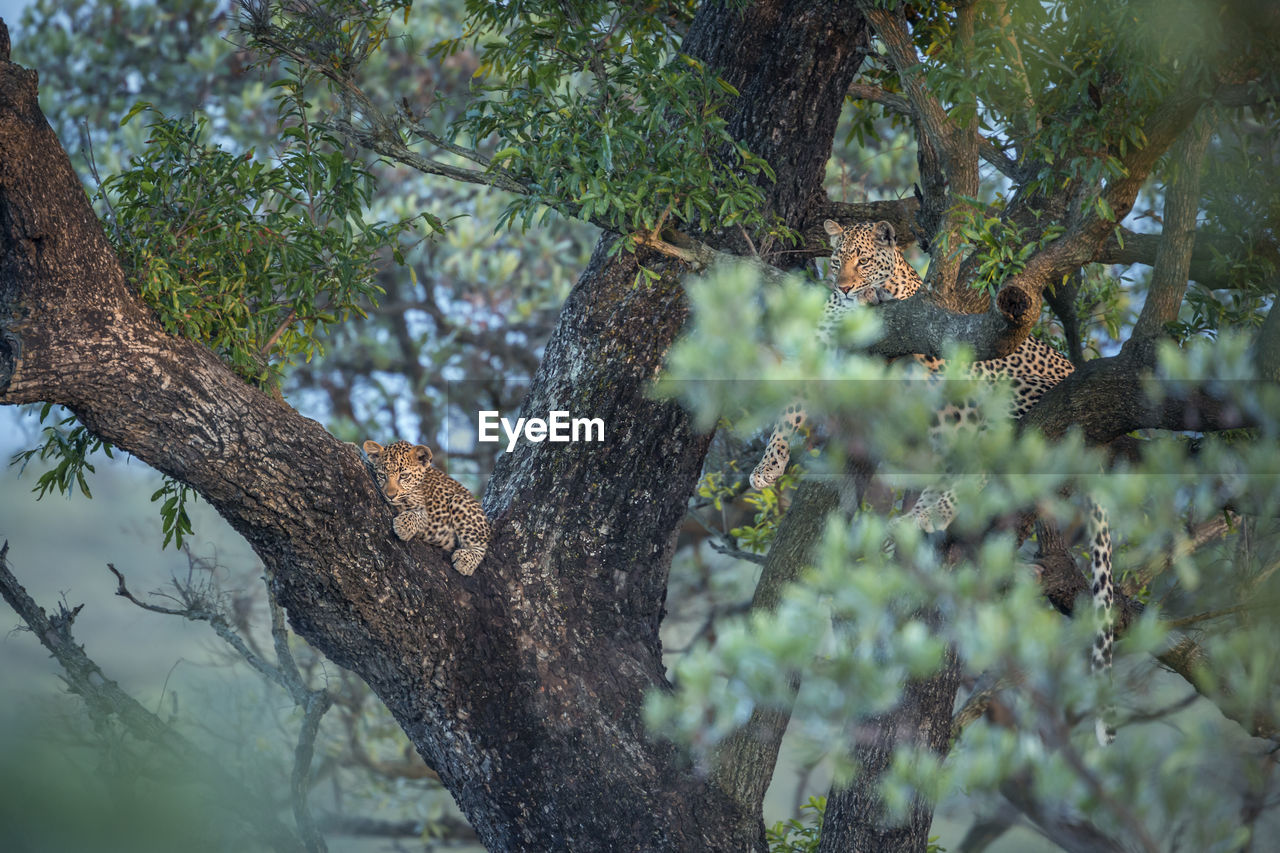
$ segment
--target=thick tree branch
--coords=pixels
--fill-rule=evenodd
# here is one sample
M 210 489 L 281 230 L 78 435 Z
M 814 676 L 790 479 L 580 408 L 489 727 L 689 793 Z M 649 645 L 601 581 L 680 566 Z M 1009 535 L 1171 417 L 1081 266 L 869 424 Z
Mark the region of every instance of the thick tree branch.
M 838 494 L 825 483 L 807 481 L 801 485 L 789 510 L 780 523 L 776 538 L 768 554 L 751 605 L 751 612 L 771 612 L 776 608 L 786 587 L 797 580 L 809 563 L 811 551 L 820 540 L 828 515 L 838 507 Z M 791 708 L 755 707 L 747 723 L 723 741 L 716 751 L 713 762 L 713 775 L 719 786 L 737 801 L 746 805 L 761 802 L 772 778 L 781 742 L 790 720 Z M 788 675 L 793 692 L 799 690 L 799 680 L 793 675 Z
M 1080 428 L 1090 443 L 1104 445 L 1133 430 L 1156 429 L 1211 432 L 1256 426 L 1251 417 L 1232 400 L 1215 396 L 1203 389 L 1187 390 L 1150 378 L 1155 362 L 1154 347 L 1133 348 L 1119 356 L 1090 360 L 1049 391 L 1020 421 L 1022 428 L 1036 428 L 1055 440 L 1073 426 Z
M 727 849 L 751 848 L 760 833 L 717 791 L 685 771 L 677 750 L 646 735 L 639 712 L 645 692 L 665 683 L 657 635 L 673 530 L 696 481 L 707 438 L 693 435 L 679 407 L 652 401 L 644 392 L 685 319 L 675 268 L 663 268 L 665 284 L 634 288 L 634 258 L 608 263 L 605 245 L 571 297 L 529 402 L 542 415 L 573 400 L 627 439 L 578 446 L 525 445 L 505 458 L 520 475 L 491 485 L 490 511 L 497 522 L 487 561 L 473 578 L 458 576 L 440 549 L 392 536 L 392 514 L 357 453 L 287 406 L 249 387 L 201 345 L 166 334 L 128 286 L 79 183 L 37 104 L 34 72 L 0 64 L 0 403 L 48 401 L 67 405 L 93 433 L 196 489 L 246 538 L 271 572 L 273 589 L 296 631 L 332 660 L 360 675 L 381 699 L 491 848 L 536 849 L 622 839 L 654 849 L 678 849 L 704 837 Z M 574 494 L 650 494 L 648 501 L 566 500 Z M 606 783 L 613 810 L 564 801 L 577 797 L 595 803 Z M 535 772 L 553 752 L 561 760 L 555 778 Z M 577 627 L 566 641 L 565 618 Z
M 1099 247 L 1091 261 L 1107 264 L 1137 264 L 1154 265 L 1158 249 L 1163 239 L 1161 234 L 1141 234 L 1122 227 L 1118 233 L 1114 232 Z M 1222 275 L 1214 271 L 1215 258 L 1220 255 L 1230 256 L 1239 251 L 1239 243 L 1237 239 L 1196 233 L 1187 277 L 1212 289 L 1226 285 L 1218 282 Z M 1260 236 L 1251 250 L 1280 267 L 1280 247 Z
M 866 348 L 867 352 L 889 358 L 918 354 L 942 357 L 948 344 L 963 343 L 970 346 L 977 361 L 1006 356 L 1020 345 L 1035 322 L 1032 305 L 1022 300 L 1020 292 L 1015 290 L 1004 295 L 1009 297 L 986 312 L 978 314 L 957 313 L 942 306 L 927 293 L 921 292 L 906 300 L 889 302 L 875 307 L 882 325 L 881 338 Z
M 876 34 L 884 45 L 890 61 L 898 73 L 913 115 L 935 149 L 942 153 L 949 170 L 951 165 L 945 158 L 951 153 L 952 139 L 956 129 L 943 106 L 927 87 L 924 77 L 924 69 L 910 35 L 901 16 L 865 0 L 860 0 L 857 4 L 872 26 Z
M 1200 201 L 1200 181 L 1202 161 L 1209 141 L 1211 125 L 1202 117 L 1184 134 L 1171 152 L 1173 176 L 1165 188 L 1164 226 L 1146 299 L 1127 346 L 1136 341 L 1162 336 L 1166 325 L 1176 320 L 1186 291 L 1195 236 L 1196 219 Z

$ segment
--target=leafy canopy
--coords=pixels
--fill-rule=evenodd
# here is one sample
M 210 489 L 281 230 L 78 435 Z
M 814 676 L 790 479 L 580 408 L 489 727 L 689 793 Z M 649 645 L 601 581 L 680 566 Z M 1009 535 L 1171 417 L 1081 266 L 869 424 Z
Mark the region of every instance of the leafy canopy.
M 738 91 L 699 61 L 679 51 L 677 32 L 647 8 L 599 2 L 499 4 L 470 0 L 464 34 L 435 45 L 432 54 L 449 57 L 470 44 L 480 55 L 475 99 L 451 129 L 453 136 L 477 142 L 494 136 L 499 142 L 489 168 L 503 170 L 530 190 L 507 208 L 499 224 L 519 221 L 524 228 L 543 205 L 623 231 L 660 229 L 668 221 L 704 231 L 726 226 L 773 227 L 761 213 L 765 200 L 754 176 L 775 177 L 769 164 L 732 139 L 723 110 Z M 685 21 L 692 17 L 694 3 L 682 3 L 668 10 Z

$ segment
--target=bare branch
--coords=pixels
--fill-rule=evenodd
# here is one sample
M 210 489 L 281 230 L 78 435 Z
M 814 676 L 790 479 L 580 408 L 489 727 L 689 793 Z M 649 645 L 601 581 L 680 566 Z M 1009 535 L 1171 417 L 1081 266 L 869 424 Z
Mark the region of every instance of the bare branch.
M 309 693 L 295 751 L 294 767 L 291 776 L 291 802 L 294 816 L 308 853 L 325 853 L 327 846 L 317 828 L 308 804 L 310 790 L 311 766 L 315 741 L 321 720 L 332 704 L 332 697 L 326 691 L 313 691 Z
M 1060 847 L 1070 853 L 1128 853 L 1129 848 L 1077 814 L 1063 807 L 1043 802 L 1034 795 L 1035 787 L 1030 778 L 1025 777 L 1012 779 L 1001 784 L 1000 791 L 1007 800 Z
M 197 767 L 229 809 L 255 826 L 273 848 L 282 851 L 299 851 L 306 849 L 295 834 L 277 820 L 271 805 L 246 795 L 242 782 L 229 774 L 214 758 L 188 741 L 109 679 L 72 636 L 71 627 L 79 607 L 72 611 L 62 608 L 52 617 L 45 614 L 19 583 L 7 565 L 8 541 L 0 549 L 0 594 L 61 666 L 70 689 L 82 698 L 93 714 L 118 719 L 133 736 L 158 746 L 189 767 Z
M 192 597 L 184 609 L 170 608 L 152 604 L 136 598 L 127 587 L 124 576 L 114 565 L 109 563 L 107 567 L 117 579 L 116 595 L 123 597 L 142 609 L 165 615 L 179 616 L 190 621 L 206 621 L 218 636 L 235 650 L 250 666 L 270 681 L 285 689 L 298 704 L 303 704 L 306 695 L 297 693 L 292 685 L 279 668 L 272 665 L 253 651 L 214 602 L 202 597 Z
M 1242 519 L 1236 512 L 1224 511 L 1205 521 L 1191 527 L 1187 532 L 1187 536 L 1176 543 L 1166 554 L 1130 571 L 1127 576 L 1125 584 L 1126 591 L 1131 593 L 1146 587 L 1158 576 L 1171 569 L 1176 561 L 1190 555 L 1206 545 L 1223 537 L 1228 533 L 1239 528 Z

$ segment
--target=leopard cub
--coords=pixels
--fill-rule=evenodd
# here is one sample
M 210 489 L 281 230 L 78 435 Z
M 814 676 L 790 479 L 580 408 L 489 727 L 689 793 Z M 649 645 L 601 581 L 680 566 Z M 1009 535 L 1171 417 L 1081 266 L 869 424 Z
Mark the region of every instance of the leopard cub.
M 481 505 L 467 489 L 431 464 L 432 452 L 426 445 L 414 445 L 398 440 L 385 448 L 375 441 L 364 441 L 363 449 L 373 464 L 377 481 L 383 493 L 399 511 L 393 522 L 393 531 L 402 540 L 420 538 L 433 545 L 452 551 L 453 566 L 461 574 L 470 576 L 485 556 L 490 536 L 490 527 Z

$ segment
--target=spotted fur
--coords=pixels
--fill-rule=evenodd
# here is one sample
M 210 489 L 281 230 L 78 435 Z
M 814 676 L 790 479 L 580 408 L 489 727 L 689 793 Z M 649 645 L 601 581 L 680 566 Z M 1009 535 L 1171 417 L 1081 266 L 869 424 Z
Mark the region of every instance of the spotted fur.
M 889 222 L 861 223 L 845 228 L 828 219 L 823 226 L 832 240 L 833 251 L 828 271 L 832 290 L 819 325 L 819 339 L 829 343 L 843 316 L 861 306 L 908 298 L 921 288 L 922 280 L 897 247 L 895 231 Z M 1068 359 L 1039 340 L 1028 338 L 1007 357 L 974 362 L 968 370 L 975 378 L 1010 381 L 1013 392 L 1010 415 L 1018 419 L 1036 404 L 1042 396 L 1075 369 Z M 1100 628 L 1090 661 L 1094 673 L 1109 673 L 1114 639 L 1112 612 L 1114 593 L 1111 559 L 1111 536 L 1103 509 L 1093 503 L 1090 513 L 1090 558 L 1093 581 L 1093 604 Z M 784 473 L 790 458 L 790 443 L 807 419 L 802 403 L 790 405 L 769 438 L 764 455 L 749 478 L 755 489 L 767 488 Z M 927 533 L 946 529 L 955 517 L 955 494 L 949 489 L 925 489 L 907 517 Z M 968 406 L 948 406 L 939 412 L 931 433 L 949 432 L 971 423 L 977 411 Z M 1109 722 L 1098 720 L 1097 738 L 1105 745 L 1115 738 Z M 943 360 L 917 355 L 918 361 L 931 371 L 942 368 Z
M 471 575 L 485 556 L 490 536 L 490 527 L 480 503 L 462 485 L 431 465 L 432 451 L 424 445 L 413 446 L 404 441 L 397 441 L 385 447 L 371 440 L 364 442 L 363 448 L 373 465 L 377 482 L 383 493 L 400 512 L 393 520 L 393 531 L 402 541 L 418 538 L 438 547 L 452 551 L 453 566 L 462 575 Z

